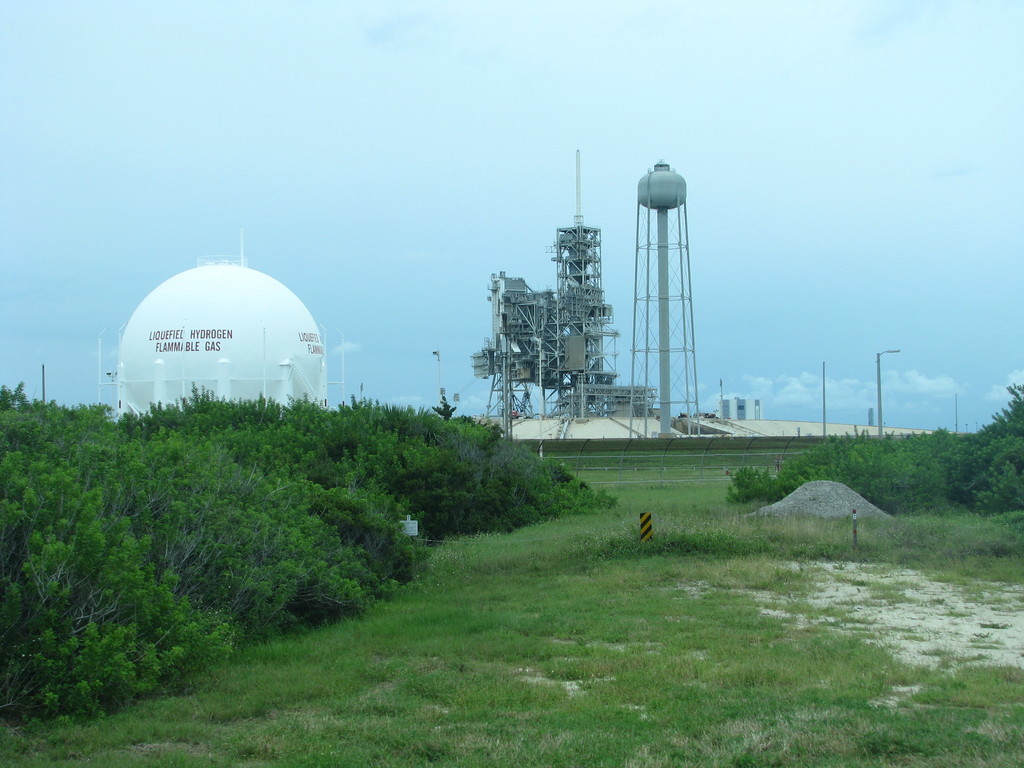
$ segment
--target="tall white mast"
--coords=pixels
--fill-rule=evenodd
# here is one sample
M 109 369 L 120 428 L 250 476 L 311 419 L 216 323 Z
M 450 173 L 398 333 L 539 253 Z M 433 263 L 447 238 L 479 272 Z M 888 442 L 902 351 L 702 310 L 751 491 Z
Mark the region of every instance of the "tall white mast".
M 580 150 L 577 148 L 576 155 L 576 211 L 574 223 L 578 225 L 583 223 L 581 196 L 581 171 Z

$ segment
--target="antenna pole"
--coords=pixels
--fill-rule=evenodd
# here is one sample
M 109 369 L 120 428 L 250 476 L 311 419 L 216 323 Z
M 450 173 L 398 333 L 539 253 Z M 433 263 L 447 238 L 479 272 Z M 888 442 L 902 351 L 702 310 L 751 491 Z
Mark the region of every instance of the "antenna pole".
M 576 155 L 576 205 L 575 224 L 579 225 L 583 223 L 581 196 L 581 173 L 580 152 L 577 148 Z
M 97 337 L 97 373 L 98 395 L 98 403 L 103 404 L 103 373 L 102 350 L 102 341 L 103 335 L 108 328 L 104 328 Z

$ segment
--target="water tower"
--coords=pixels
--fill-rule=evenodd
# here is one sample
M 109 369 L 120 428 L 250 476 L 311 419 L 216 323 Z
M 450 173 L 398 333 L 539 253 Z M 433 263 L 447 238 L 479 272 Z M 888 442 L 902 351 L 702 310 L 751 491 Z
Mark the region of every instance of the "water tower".
M 684 178 L 662 161 L 638 181 L 632 361 L 632 384 L 635 391 L 657 385 L 659 408 L 658 436 L 671 437 L 673 415 L 678 413 L 687 434 L 700 434 L 686 207 L 686 184 Z M 651 435 L 653 431 L 643 424 L 644 434 Z

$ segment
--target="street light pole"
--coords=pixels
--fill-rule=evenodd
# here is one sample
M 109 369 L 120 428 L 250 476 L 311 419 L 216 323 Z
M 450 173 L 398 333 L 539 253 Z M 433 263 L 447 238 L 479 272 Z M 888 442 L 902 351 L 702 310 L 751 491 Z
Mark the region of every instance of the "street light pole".
M 344 335 L 340 330 L 336 328 L 339 334 L 341 342 L 340 346 L 341 364 L 341 379 L 340 383 L 341 389 L 341 404 L 343 407 L 346 403 L 345 378 L 346 371 L 345 368 L 345 342 Z
M 827 438 L 826 397 L 826 364 L 823 360 L 822 367 L 822 424 L 823 434 L 822 432 L 823 439 Z
M 441 368 L 441 356 L 439 350 L 434 350 L 433 355 L 437 358 L 438 370 L 438 381 L 439 405 L 443 402 L 444 392 L 442 387 Z
M 876 379 L 877 401 L 878 427 L 878 436 L 883 437 L 882 401 L 881 378 L 881 369 L 880 364 L 881 356 L 885 354 L 892 354 L 901 352 L 897 349 L 895 350 L 886 350 L 882 352 L 876 353 Z

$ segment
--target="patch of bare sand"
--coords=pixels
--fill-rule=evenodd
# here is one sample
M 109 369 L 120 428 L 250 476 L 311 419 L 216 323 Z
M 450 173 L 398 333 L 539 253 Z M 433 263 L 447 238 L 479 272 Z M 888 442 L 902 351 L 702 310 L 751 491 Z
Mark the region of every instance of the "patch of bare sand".
M 931 580 L 914 570 L 853 563 L 815 564 L 817 589 L 806 601 L 818 609 L 828 609 L 830 615 L 809 617 L 773 597 L 773 607 L 764 609 L 768 615 L 787 615 L 801 622 L 825 625 L 863 637 L 890 650 L 896 657 L 911 664 L 937 666 L 941 663 L 1015 666 L 1024 668 L 1024 587 L 977 582 L 967 588 Z

